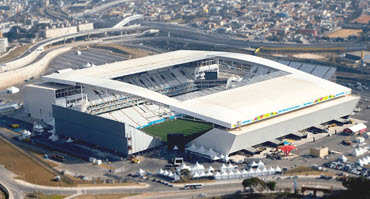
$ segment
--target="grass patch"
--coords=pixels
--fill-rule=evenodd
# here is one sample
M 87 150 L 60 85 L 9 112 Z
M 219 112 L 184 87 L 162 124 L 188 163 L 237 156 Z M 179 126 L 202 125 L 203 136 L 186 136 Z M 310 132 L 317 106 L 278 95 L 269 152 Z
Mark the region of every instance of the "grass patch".
M 54 179 L 55 175 L 38 164 L 4 141 L 4 140 L 0 139 L 0 165 L 4 165 L 5 168 L 18 175 L 17 179 L 20 179 L 28 182 L 37 184 L 41 185 L 54 186 L 71 186 L 66 183 L 51 181 Z
M 31 193 L 27 194 L 25 198 L 28 199 L 32 199 L 36 198 L 41 199 L 62 199 L 68 196 L 62 195 L 51 195 L 45 194 L 34 192 L 35 193 Z
M 114 199 L 127 197 L 131 196 L 138 195 L 137 193 L 124 193 L 122 194 L 86 194 L 75 197 L 75 199 Z
M 314 169 L 310 167 L 302 166 L 295 168 L 283 172 L 286 176 L 305 175 L 320 175 L 322 174 L 328 176 L 334 176 L 334 174 L 327 172 L 323 171 L 319 171 Z
M 172 120 L 166 121 L 162 123 L 150 126 L 142 129 L 142 131 L 154 136 L 160 137 L 162 141 L 167 141 L 167 134 L 179 133 L 183 133 L 186 136 L 201 132 L 207 131 L 213 128 L 211 124 L 193 121 L 178 119 L 174 120 Z
M 0 62 L 4 62 L 14 58 L 23 54 L 32 44 L 26 44 L 28 45 L 20 46 L 18 47 L 13 50 L 14 51 L 9 52 L 9 54 L 1 58 L 0 57 Z
M 59 164 L 54 162 L 55 161 L 53 161 L 49 159 L 45 159 L 43 154 L 39 153 L 41 152 L 32 151 L 31 153 L 37 157 L 39 158 L 50 166 L 54 168 L 59 166 Z

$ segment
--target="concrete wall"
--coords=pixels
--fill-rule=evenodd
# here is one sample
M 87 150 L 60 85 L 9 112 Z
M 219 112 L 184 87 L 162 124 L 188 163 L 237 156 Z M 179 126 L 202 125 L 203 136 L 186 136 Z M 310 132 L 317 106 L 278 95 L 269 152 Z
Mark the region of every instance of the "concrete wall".
M 52 52 L 47 53 L 43 58 L 36 62 L 27 66 L 10 71 L 0 73 L 0 90 L 2 90 L 11 86 L 18 83 L 22 82 L 28 78 L 40 75 L 47 67 L 49 62 L 55 57 L 65 52 L 69 51 L 72 47 L 64 47 L 52 51 Z
M 30 114 L 32 118 L 40 119 L 46 122 L 48 122 L 52 121 L 53 117 L 52 110 L 52 106 L 55 102 L 55 91 L 52 89 L 46 89 L 39 87 L 30 86 L 26 86 L 24 89 L 24 106 L 25 112 Z
M 229 154 L 276 138 L 284 136 L 291 133 L 297 132 L 300 130 L 326 122 L 343 116 L 350 115 L 356 106 L 360 98 L 353 96 L 346 96 L 335 100 L 341 100 L 341 103 L 334 102 L 334 100 L 303 109 L 284 114 L 275 118 L 268 119 L 264 121 L 260 121 L 261 123 L 265 123 L 265 125 L 261 125 L 257 123 L 235 130 L 231 133 L 227 132 L 226 130 L 214 129 L 193 140 L 190 144 L 193 143 L 199 147 L 201 145 L 206 148 L 212 147 L 215 151 L 225 154 Z M 244 129 L 249 128 L 249 131 Z M 259 128 L 255 127 L 259 125 Z
M 62 135 L 68 136 L 79 140 L 94 144 L 113 151 L 117 151 L 127 155 L 128 149 L 127 143 L 127 139 L 125 133 L 125 124 L 120 122 L 111 120 L 97 116 L 54 105 L 52 106 L 53 113 L 55 120 L 55 125 L 56 133 Z
M 2 53 L 6 52 L 6 50 L 8 46 L 8 38 L 0 38 L 0 53 Z
M 75 26 L 71 26 L 69 27 L 57 28 L 51 29 L 47 29 L 43 30 L 43 34 L 45 38 L 53 38 L 74 33 L 77 33 L 77 27 Z
M 85 24 L 79 24 L 78 27 L 78 32 L 86 30 L 93 30 L 94 28 L 94 27 L 93 23 L 87 23 Z
M 162 144 L 162 141 L 157 138 L 154 138 L 154 137 L 147 134 L 128 125 L 126 125 L 126 130 L 127 136 L 131 136 L 132 138 L 132 153 L 135 153 L 159 146 Z

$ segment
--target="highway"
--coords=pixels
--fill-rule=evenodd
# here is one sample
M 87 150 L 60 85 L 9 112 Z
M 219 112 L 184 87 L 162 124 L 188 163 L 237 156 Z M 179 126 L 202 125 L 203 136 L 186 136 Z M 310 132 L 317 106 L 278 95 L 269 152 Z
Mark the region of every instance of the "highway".
M 88 16 L 89 15 L 94 14 L 110 7 L 112 7 L 125 2 L 129 2 L 131 0 L 119 0 L 117 1 L 111 1 L 113 2 L 103 4 L 90 10 L 88 10 L 84 12 L 72 14 L 69 15 L 74 18 L 79 18 L 84 16 Z

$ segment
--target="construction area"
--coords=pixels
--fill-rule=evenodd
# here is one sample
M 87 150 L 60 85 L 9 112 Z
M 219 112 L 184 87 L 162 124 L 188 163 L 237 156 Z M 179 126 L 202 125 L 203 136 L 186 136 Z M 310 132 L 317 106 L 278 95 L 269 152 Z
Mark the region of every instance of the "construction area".
M 348 38 L 350 36 L 360 36 L 362 32 L 362 30 L 360 29 L 341 29 L 339 30 L 338 30 L 327 35 L 327 37 L 332 38 Z

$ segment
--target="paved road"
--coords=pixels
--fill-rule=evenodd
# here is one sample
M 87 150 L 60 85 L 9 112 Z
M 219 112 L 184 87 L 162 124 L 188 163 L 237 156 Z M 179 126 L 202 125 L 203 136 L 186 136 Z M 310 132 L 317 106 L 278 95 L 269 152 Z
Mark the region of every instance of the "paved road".
M 46 194 L 62 194 L 69 195 L 79 193 L 97 194 L 108 193 L 161 193 L 167 196 L 154 196 L 151 198 L 173 198 L 175 194 L 177 198 L 180 191 L 180 198 L 188 198 L 191 196 L 196 196 L 200 193 L 204 193 L 217 195 L 228 194 L 242 189 L 241 180 L 225 181 L 219 181 L 215 184 L 205 184 L 203 190 L 182 190 L 181 188 L 175 187 L 171 188 L 157 183 L 150 182 L 144 186 L 108 187 L 63 187 L 65 188 L 40 186 L 22 182 L 18 180 L 13 179 L 14 175 L 6 169 L 0 166 L 0 183 L 7 187 L 14 196 L 14 198 L 22 198 L 23 194 L 36 191 L 40 191 Z M 313 178 L 297 178 L 298 187 L 304 184 L 319 184 L 333 186 L 334 189 L 344 189 L 339 181 L 331 180 L 324 180 Z M 290 179 L 282 179 L 277 182 L 278 187 L 286 187 L 293 188 L 294 180 Z
M 79 18 L 84 16 L 88 16 L 89 15 L 94 14 L 110 7 L 112 7 L 125 2 L 131 1 L 133 0 L 117 0 L 119 1 L 115 1 L 108 3 L 103 4 L 97 7 L 87 11 L 79 13 L 71 14 L 69 15 L 74 18 Z

